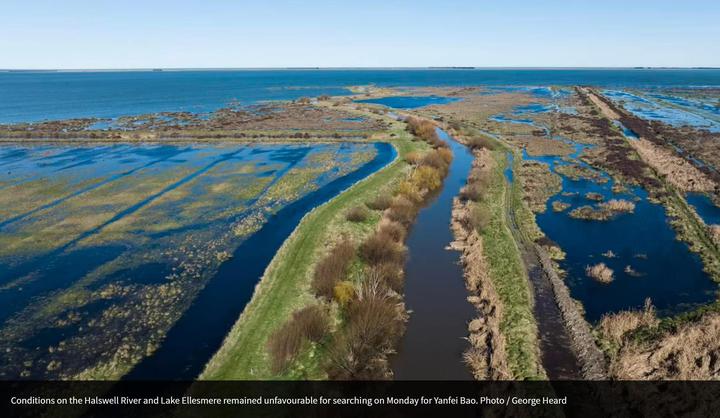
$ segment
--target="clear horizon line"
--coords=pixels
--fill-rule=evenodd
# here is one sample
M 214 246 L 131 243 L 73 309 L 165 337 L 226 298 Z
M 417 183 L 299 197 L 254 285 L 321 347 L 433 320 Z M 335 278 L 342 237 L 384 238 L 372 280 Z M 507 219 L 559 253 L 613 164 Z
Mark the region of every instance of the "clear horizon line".
M 403 66 L 391 67 L 355 66 L 344 67 L 340 66 L 288 66 L 284 67 L 150 67 L 106 68 L 0 68 L 0 72 L 110 72 L 114 71 L 119 72 L 125 71 L 129 72 L 136 71 L 140 72 L 145 71 L 226 71 L 281 70 L 446 70 L 450 69 L 463 70 L 502 70 L 506 69 L 523 70 L 588 70 L 647 69 L 720 69 L 720 66 Z

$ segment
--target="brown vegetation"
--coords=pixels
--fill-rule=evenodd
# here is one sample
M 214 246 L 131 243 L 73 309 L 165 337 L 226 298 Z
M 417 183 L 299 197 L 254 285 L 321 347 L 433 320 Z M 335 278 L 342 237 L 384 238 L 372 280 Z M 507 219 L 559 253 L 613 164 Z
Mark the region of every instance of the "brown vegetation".
M 363 206 L 357 206 L 350 209 L 346 214 L 346 220 L 353 222 L 362 222 L 366 221 L 369 215 L 368 210 Z
M 388 209 L 391 205 L 393 201 L 392 196 L 388 194 L 379 194 L 373 200 L 366 203 L 369 208 L 373 210 L 383 210 Z
M 356 298 L 351 301 L 346 308 L 347 322 L 340 333 L 335 339 L 330 349 L 331 364 L 328 373 L 330 379 L 349 380 L 371 380 L 389 378 L 390 374 L 387 364 L 387 354 L 391 353 L 396 342 L 404 328 L 404 306 L 376 276 L 368 275 L 362 282 Z
M 327 334 L 328 328 L 328 319 L 327 315 L 321 307 L 317 305 L 312 305 L 294 312 L 291 319 L 274 332 L 268 340 L 268 349 L 271 360 L 272 369 L 276 373 L 284 370 L 287 366 L 297 355 L 306 341 L 318 342 Z
M 329 300 L 333 298 L 334 294 L 334 289 L 337 282 L 345 277 L 347 270 L 355 255 L 355 248 L 351 241 L 343 239 L 317 264 L 311 284 L 313 291 L 317 296 Z
M 627 200 L 621 199 L 611 199 L 611 200 L 599 204 L 600 207 L 615 213 L 616 212 L 633 212 L 635 209 L 635 203 Z
M 602 283 L 609 283 L 613 281 L 614 271 L 608 267 L 605 263 L 602 262 L 592 266 L 586 266 L 586 275 Z

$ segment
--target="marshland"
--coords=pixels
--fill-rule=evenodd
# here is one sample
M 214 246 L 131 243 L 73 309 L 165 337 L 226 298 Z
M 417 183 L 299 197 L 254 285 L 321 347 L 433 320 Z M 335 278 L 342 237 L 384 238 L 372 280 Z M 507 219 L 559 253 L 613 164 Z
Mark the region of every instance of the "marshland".
M 720 278 L 720 215 L 717 88 L 697 87 L 720 84 L 718 71 L 650 71 L 628 86 L 628 70 L 427 70 L 421 79 L 415 71 L 385 70 L 299 71 L 219 73 L 220 79 L 235 86 L 229 93 L 214 88 L 195 102 L 196 88 L 163 96 L 178 81 L 209 85 L 202 72 L 89 75 L 91 81 L 120 96 L 115 104 L 87 91 L 72 107 L 55 106 L 70 89 L 88 81 L 75 73 L 1 74 L 0 79 L 44 77 L 51 87 L 43 99 L 8 86 L 20 105 L 0 110 L 0 350 L 2 379 L 439 379 L 718 378 L 710 360 L 717 352 L 717 289 Z M 134 94 L 116 91 L 118 79 L 153 87 Z M 165 99 L 145 101 L 147 94 Z

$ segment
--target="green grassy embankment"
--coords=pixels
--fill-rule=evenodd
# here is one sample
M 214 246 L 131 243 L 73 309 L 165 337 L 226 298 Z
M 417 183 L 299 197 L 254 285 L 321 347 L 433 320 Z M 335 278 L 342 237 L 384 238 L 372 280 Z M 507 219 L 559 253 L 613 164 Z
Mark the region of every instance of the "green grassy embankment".
M 383 190 L 403 179 L 409 167 L 403 158 L 410 152 L 429 147 L 424 142 L 412 140 L 412 136 L 404 130 L 404 124 L 395 122 L 388 138 L 398 151 L 398 158 L 388 166 L 355 185 L 332 200 L 309 213 L 286 241 L 273 259 L 255 290 L 253 297 L 228 335 L 221 348 L 208 363 L 199 379 L 214 380 L 277 379 L 324 379 L 326 374 L 321 361 L 323 348 L 313 343 L 299 357 L 288 370 L 276 375 L 271 372 L 270 359 L 266 350 L 268 337 L 297 310 L 312 303 L 316 299 L 310 290 L 313 268 L 328 248 L 328 244 L 335 241 L 342 235 L 348 236 L 357 242 L 374 231 L 380 216 L 376 212 L 364 222 L 358 223 L 348 222 L 345 217 L 346 211 L 373 199 Z
M 508 150 L 498 147 L 492 154 L 496 163 L 491 175 L 486 198 L 477 204 L 485 207 L 490 215 L 490 223 L 481 232 L 490 276 L 503 305 L 503 317 L 501 323 L 501 330 L 507 341 L 508 364 L 515 378 L 522 379 L 534 379 L 545 378 L 538 357 L 537 325 L 533 314 L 531 290 L 519 249 L 511 229 L 509 213 L 514 213 L 518 232 L 527 237 L 538 233 L 531 213 L 522 203 L 522 191 L 517 181 L 510 184 L 506 181 L 503 170 L 507 167 L 506 154 Z M 516 158 L 515 164 L 519 164 Z

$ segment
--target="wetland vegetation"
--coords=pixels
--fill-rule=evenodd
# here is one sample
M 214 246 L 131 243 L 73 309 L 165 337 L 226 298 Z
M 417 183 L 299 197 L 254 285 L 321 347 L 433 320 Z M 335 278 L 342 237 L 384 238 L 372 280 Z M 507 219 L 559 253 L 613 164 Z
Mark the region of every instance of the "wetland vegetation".
M 0 376 L 5 379 L 116 379 L 120 378 L 283 379 L 544 379 L 548 378 L 711 379 L 720 377 L 712 359 L 720 355 L 717 287 L 720 280 L 720 192 L 717 90 L 674 87 L 479 86 L 475 87 L 421 86 L 397 88 L 370 85 L 353 87 L 343 95 L 298 96 L 283 102 L 231 104 L 208 112 L 164 111 L 146 114 L 13 123 L 0 126 L 0 314 Z

